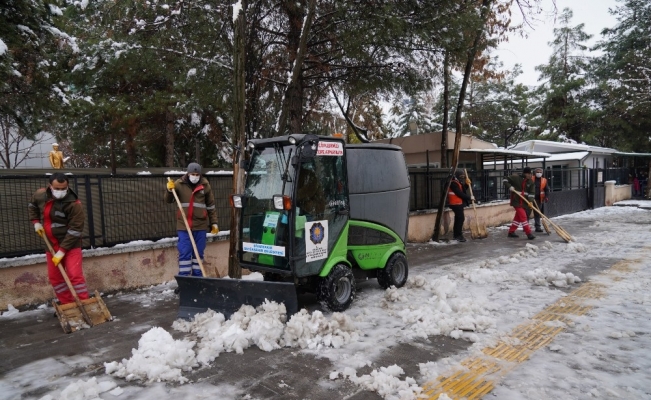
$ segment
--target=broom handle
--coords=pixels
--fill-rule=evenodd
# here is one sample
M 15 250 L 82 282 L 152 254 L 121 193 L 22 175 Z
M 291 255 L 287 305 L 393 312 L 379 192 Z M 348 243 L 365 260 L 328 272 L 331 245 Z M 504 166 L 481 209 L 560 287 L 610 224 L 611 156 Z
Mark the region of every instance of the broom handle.
M 58 262 L 57 266 L 65 281 L 75 300 L 75 302 L 82 314 L 87 323 L 92 327 L 93 325 L 92 319 L 90 317 L 87 313 L 80 300 L 77 293 L 74 288 L 61 262 Z M 56 253 L 47 237 L 45 232 L 42 237 L 45 242 L 48 249 L 53 257 Z
M 543 219 L 544 220 L 549 223 L 556 229 L 561 231 L 565 234 L 571 239 L 572 237 L 564 229 L 557 225 L 553 222 L 547 217 L 536 207 L 523 196 L 519 193 L 516 190 L 514 193 L 518 195 L 526 204 L 540 215 Z
M 473 208 L 475 219 L 474 217 L 476 226 L 478 233 L 480 230 L 475 203 L 475 202 L 471 200 L 471 201 Z M 472 197 L 474 198 L 474 195 L 472 189 L 472 184 L 468 184 L 471 196 Z M 469 181 L 466 169 L 464 167 L 464 174 Z
M 198 263 L 202 272 L 203 277 L 208 277 L 205 270 L 201 259 L 191 230 L 187 221 L 187 218 L 177 194 L 175 190 L 172 190 L 175 199 L 178 207 L 180 211 L 187 231 Z M 171 181 L 171 178 L 168 177 L 168 181 Z

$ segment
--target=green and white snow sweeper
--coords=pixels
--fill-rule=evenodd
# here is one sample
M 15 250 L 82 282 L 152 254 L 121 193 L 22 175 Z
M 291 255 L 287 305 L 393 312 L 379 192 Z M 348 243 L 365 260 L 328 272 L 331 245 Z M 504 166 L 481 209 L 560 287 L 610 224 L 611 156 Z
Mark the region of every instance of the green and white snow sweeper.
M 264 281 L 211 278 L 177 277 L 181 296 L 180 317 L 188 318 L 209 308 L 230 315 L 243 304 L 260 305 L 266 299 L 285 303 L 289 315 L 298 310 L 297 290 L 316 293 L 317 299 L 331 311 L 343 311 L 349 307 L 356 294 L 356 279 L 376 278 L 382 288 L 403 286 L 409 276 L 405 247 L 408 224 L 410 184 L 404 157 L 400 147 L 386 144 L 347 145 L 341 138 L 299 134 L 274 138 L 249 140 L 247 148 L 251 155 L 245 166 L 247 175 L 244 193 L 232 196 L 233 207 L 241 208 L 240 239 L 238 257 L 241 268 L 262 273 Z

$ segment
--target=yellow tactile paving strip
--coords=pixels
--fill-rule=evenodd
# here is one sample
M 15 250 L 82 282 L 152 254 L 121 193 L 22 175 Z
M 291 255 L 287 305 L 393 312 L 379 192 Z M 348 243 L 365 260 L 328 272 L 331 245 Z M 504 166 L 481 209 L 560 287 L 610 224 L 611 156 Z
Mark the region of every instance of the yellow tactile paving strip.
M 489 347 L 482 349 L 483 355 L 469 357 L 461 362 L 463 369 L 447 375 L 440 376 L 434 381 L 426 383 L 423 387 L 424 392 L 428 399 L 438 399 L 439 395 L 445 393 L 450 399 L 479 399 L 491 391 L 494 387 L 505 375 L 519 364 L 527 360 L 531 354 L 537 350 L 550 344 L 556 335 L 564 331 L 566 327 L 572 320 L 571 315 L 583 315 L 593 308 L 586 303 L 590 299 L 597 299 L 604 296 L 605 291 L 602 285 L 588 282 L 578 288 L 549 306 L 536 315 L 529 321 L 515 328 L 509 337 L 505 338 L 494 347 Z M 613 265 L 609 270 L 624 273 L 631 271 L 631 264 L 641 260 L 624 260 Z

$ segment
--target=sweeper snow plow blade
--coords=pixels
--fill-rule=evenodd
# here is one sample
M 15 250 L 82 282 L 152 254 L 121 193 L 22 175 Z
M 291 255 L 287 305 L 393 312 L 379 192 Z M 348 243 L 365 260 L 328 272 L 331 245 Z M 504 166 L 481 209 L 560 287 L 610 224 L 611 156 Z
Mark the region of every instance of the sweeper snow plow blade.
M 178 284 L 180 300 L 177 318 L 191 319 L 197 314 L 211 309 L 224 315 L 227 319 L 243 305 L 249 305 L 256 307 L 264 303 L 265 299 L 279 303 L 285 303 L 288 318 L 298 311 L 298 302 L 294 283 L 288 282 L 275 282 L 248 280 L 180 276 L 175 276 Z

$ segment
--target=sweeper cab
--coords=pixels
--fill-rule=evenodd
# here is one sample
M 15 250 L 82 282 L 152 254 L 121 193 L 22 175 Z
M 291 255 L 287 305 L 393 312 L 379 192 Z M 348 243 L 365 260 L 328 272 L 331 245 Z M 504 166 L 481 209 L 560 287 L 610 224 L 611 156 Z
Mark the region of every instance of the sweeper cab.
M 246 149 L 251 153 L 248 162 L 243 165 L 247 174 L 244 193 L 231 196 L 232 205 L 241 209 L 239 250 L 237 256 L 243 269 L 263 274 L 264 281 L 186 277 L 177 276 L 181 297 L 180 317 L 188 318 L 209 308 L 229 316 L 245 303 L 256 306 L 267 300 L 285 303 L 289 316 L 298 310 L 297 292 L 314 292 L 319 302 L 331 311 L 342 311 L 348 308 L 355 298 L 357 279 L 375 278 L 382 288 L 403 287 L 409 274 L 405 248 L 408 223 L 410 184 L 403 153 L 398 146 L 383 144 L 348 145 L 340 138 L 300 134 L 274 138 L 250 140 Z

